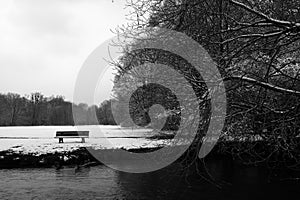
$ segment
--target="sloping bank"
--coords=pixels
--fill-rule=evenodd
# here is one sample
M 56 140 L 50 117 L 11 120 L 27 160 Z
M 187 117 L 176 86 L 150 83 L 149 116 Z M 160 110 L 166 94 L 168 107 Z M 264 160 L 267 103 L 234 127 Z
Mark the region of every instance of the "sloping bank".
M 249 142 L 233 141 L 228 141 L 224 142 L 219 142 L 204 160 L 214 159 L 225 160 L 243 165 L 265 165 L 282 167 L 289 166 L 293 166 L 300 169 L 298 159 L 290 159 L 284 152 L 276 151 L 274 153 L 274 148 L 262 141 Z M 0 151 L 0 168 L 32 168 L 53 167 L 59 169 L 65 166 L 84 167 L 99 165 L 103 164 L 95 158 L 88 150 L 85 146 L 80 148 L 71 150 L 47 153 L 40 154 L 30 153 L 16 152 L 12 150 Z M 176 162 L 186 161 L 190 162 L 197 159 L 197 153 L 191 150 L 187 150 Z M 117 160 L 122 158 L 118 157 L 118 153 L 115 152 L 120 149 L 103 149 L 98 150 L 112 159 Z M 150 147 L 152 148 L 143 148 L 127 149 L 127 151 L 134 153 L 145 153 L 154 151 L 160 148 Z M 296 156 L 300 157 L 299 153 L 295 152 Z
M 95 158 L 87 149 L 86 147 L 82 147 L 69 151 L 62 151 L 50 153 L 40 154 L 30 153 L 16 152 L 12 150 L 0 151 L 0 169 L 7 168 L 35 168 L 50 167 L 54 167 L 58 169 L 65 166 L 86 167 L 98 165 L 103 164 Z M 127 151 L 137 153 L 145 152 L 149 152 L 157 150 L 159 148 L 141 148 L 137 149 L 127 149 Z M 114 155 L 114 151 L 117 151 L 117 149 L 103 149 L 101 150 L 97 150 L 109 155 Z M 114 159 L 119 159 L 118 157 Z

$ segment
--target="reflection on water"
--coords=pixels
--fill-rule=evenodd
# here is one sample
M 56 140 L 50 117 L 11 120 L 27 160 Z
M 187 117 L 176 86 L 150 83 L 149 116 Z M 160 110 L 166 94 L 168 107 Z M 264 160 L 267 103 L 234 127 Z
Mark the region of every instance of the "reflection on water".
M 52 169 L 20 169 L 0 170 L 0 199 L 152 199 L 248 199 L 283 199 L 288 196 L 292 196 L 300 194 L 300 182 L 296 180 L 290 180 L 288 177 L 296 174 L 281 173 L 268 170 L 263 168 L 257 168 L 241 167 L 225 161 L 217 160 L 212 161 L 208 161 L 196 171 L 194 166 L 183 171 L 179 164 L 175 164 L 159 171 L 143 174 L 132 174 L 116 171 L 104 166 L 88 168 L 66 168 L 58 170 Z

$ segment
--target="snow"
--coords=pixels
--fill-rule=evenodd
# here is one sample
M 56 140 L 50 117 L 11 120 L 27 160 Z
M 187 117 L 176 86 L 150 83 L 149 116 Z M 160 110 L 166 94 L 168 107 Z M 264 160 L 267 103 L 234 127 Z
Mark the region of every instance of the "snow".
M 145 138 L 153 135 L 152 129 L 141 129 L 121 128 L 118 126 L 50 126 L 36 126 L 34 127 L 0 127 L 0 151 L 11 150 L 14 152 L 21 152 L 24 154 L 41 154 L 76 150 L 81 147 L 90 147 L 94 149 L 102 149 L 123 148 L 127 149 L 131 148 L 150 147 L 154 147 L 158 145 L 162 145 L 165 141 L 162 140 L 158 141 L 153 141 Z M 76 138 L 64 139 L 64 143 L 60 144 L 57 139 L 54 138 L 56 131 L 69 131 L 72 130 L 90 131 L 90 137 L 86 139 L 86 143 L 81 143 L 81 138 Z M 141 137 L 139 138 L 129 138 L 131 137 Z

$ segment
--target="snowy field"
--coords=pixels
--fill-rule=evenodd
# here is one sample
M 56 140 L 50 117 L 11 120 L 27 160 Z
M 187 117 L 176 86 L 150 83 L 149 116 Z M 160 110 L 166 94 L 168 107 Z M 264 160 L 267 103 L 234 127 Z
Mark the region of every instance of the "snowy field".
M 15 152 L 21 152 L 25 154 L 29 153 L 40 154 L 74 150 L 80 147 L 91 147 L 95 149 L 126 148 L 154 147 L 159 144 L 162 144 L 166 141 L 152 141 L 144 137 L 154 136 L 151 129 L 141 129 L 121 128 L 118 126 L 46 126 L 37 126 L 35 127 L 0 127 L 0 151 L 8 150 L 12 150 Z M 90 131 L 90 137 L 86 139 L 86 143 L 81 143 L 81 138 L 76 138 L 64 139 L 64 143 L 60 144 L 58 143 L 58 139 L 54 138 L 56 131 L 69 131 L 71 130 Z

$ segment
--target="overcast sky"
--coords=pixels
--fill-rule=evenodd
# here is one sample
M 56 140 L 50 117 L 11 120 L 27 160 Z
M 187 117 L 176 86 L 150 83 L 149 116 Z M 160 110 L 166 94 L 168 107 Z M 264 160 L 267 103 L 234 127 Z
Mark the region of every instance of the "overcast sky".
M 118 26 L 126 23 L 125 15 L 129 11 L 124 9 L 124 5 L 125 1 L 121 0 L 104 0 L 0 0 L 0 93 L 14 92 L 23 95 L 38 91 L 47 96 L 54 95 L 63 95 L 68 100 L 72 101 L 74 86 L 77 74 L 82 64 L 89 54 L 99 45 L 104 41 L 115 35 L 110 31 Z M 112 83 L 107 82 L 106 88 L 112 87 Z M 107 94 L 103 94 L 102 100 L 108 98 Z

